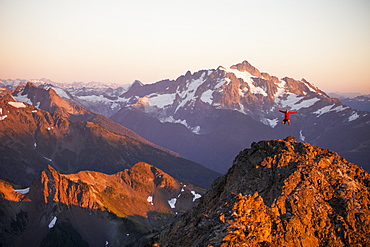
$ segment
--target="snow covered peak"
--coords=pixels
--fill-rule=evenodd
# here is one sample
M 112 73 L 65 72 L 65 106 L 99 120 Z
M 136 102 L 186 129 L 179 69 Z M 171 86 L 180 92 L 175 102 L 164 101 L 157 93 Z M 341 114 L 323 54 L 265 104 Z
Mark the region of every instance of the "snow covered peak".
M 294 110 L 300 110 L 307 109 L 316 104 L 323 99 L 330 99 L 327 95 L 305 79 L 297 80 L 287 77 L 280 79 L 265 72 L 261 72 L 247 61 L 243 61 L 228 68 L 220 66 L 216 69 L 201 70 L 194 72 L 188 71 L 174 80 L 165 80 L 150 84 L 144 84 L 137 80 L 127 87 L 122 89 L 120 94 L 113 94 L 107 91 L 100 93 L 96 91 L 82 90 L 75 92 L 68 90 L 75 98 L 76 102 L 86 107 L 93 103 L 104 103 L 106 107 L 104 114 L 111 116 L 122 108 L 133 107 L 150 115 L 163 122 L 170 120 L 175 123 L 182 123 L 195 133 L 199 133 L 199 124 L 191 122 L 190 117 L 195 111 L 203 111 L 211 109 L 222 109 L 236 111 L 249 116 L 270 126 L 274 126 L 278 115 L 271 113 L 280 108 Z M 100 106 L 92 109 L 97 110 Z

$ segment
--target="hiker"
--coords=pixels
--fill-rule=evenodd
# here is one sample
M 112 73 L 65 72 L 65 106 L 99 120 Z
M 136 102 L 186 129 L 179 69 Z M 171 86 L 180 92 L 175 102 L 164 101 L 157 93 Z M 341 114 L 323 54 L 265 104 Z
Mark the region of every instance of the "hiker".
M 283 124 L 287 124 L 285 123 L 288 122 L 288 125 L 291 125 L 290 116 L 292 114 L 294 114 L 298 112 L 299 111 L 295 112 L 289 112 L 289 110 L 284 111 L 280 110 L 279 111 L 283 113 L 284 113 L 284 120 L 282 122 Z

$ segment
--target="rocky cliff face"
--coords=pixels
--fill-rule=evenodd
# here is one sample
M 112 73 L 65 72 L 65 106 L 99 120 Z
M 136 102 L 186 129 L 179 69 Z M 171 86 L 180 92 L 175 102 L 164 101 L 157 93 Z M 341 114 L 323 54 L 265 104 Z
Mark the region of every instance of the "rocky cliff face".
M 41 173 L 32 184 L 29 195 L 30 200 L 42 203 L 58 202 L 67 205 L 75 205 L 79 207 L 111 212 L 120 217 L 135 216 L 148 217 L 148 212 L 152 211 L 166 213 L 174 213 L 182 212 L 189 209 L 197 195 L 201 196 L 205 191 L 190 184 L 186 184 L 175 179 L 161 170 L 146 163 L 141 162 L 130 168 L 112 175 L 90 171 L 82 171 L 76 174 L 65 175 L 60 173 L 50 166 Z
M 252 144 L 251 148 L 241 152 L 234 161 L 233 165 L 225 175 L 214 182 L 206 194 L 198 202 L 194 208 L 158 236 L 154 242 L 162 246 L 367 246 L 370 242 L 370 175 L 360 167 L 347 161 L 334 152 L 304 143 L 296 142 L 294 138 L 290 137 L 284 140 L 263 141 Z

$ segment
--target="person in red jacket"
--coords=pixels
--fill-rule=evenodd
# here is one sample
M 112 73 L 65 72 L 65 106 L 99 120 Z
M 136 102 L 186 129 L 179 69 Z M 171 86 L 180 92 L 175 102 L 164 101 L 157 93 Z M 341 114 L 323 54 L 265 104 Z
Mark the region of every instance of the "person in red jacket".
M 291 125 L 290 116 L 292 114 L 294 114 L 298 112 L 299 111 L 295 112 L 289 112 L 289 110 L 284 111 L 280 110 L 279 111 L 283 113 L 284 113 L 284 120 L 282 122 L 283 124 L 287 124 L 285 123 L 288 122 L 288 125 Z

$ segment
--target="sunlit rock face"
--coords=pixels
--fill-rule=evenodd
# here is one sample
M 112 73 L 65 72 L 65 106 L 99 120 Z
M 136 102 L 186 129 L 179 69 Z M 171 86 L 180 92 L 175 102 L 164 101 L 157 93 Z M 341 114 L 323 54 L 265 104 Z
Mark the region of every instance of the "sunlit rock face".
M 192 210 L 152 241 L 163 246 L 365 246 L 370 240 L 370 175 L 360 167 L 347 161 L 334 152 L 304 143 L 297 142 L 293 137 L 289 137 L 284 140 L 263 141 L 252 144 L 250 149 L 246 149 L 239 154 L 234 161 L 233 165 L 225 175 L 213 183 L 207 193 L 199 201 Z
M 0 180 L 0 242 L 6 246 L 103 246 L 107 242 L 112 246 L 131 246 L 144 236 L 169 224 L 175 218 L 191 208 L 195 201 L 204 194 L 205 190 L 188 183 L 179 181 L 161 170 L 144 162 L 140 162 L 129 168 L 114 174 L 108 174 L 92 171 L 81 171 L 75 174 L 62 174 L 50 166 L 40 172 L 29 188 L 14 189 L 12 184 Z

